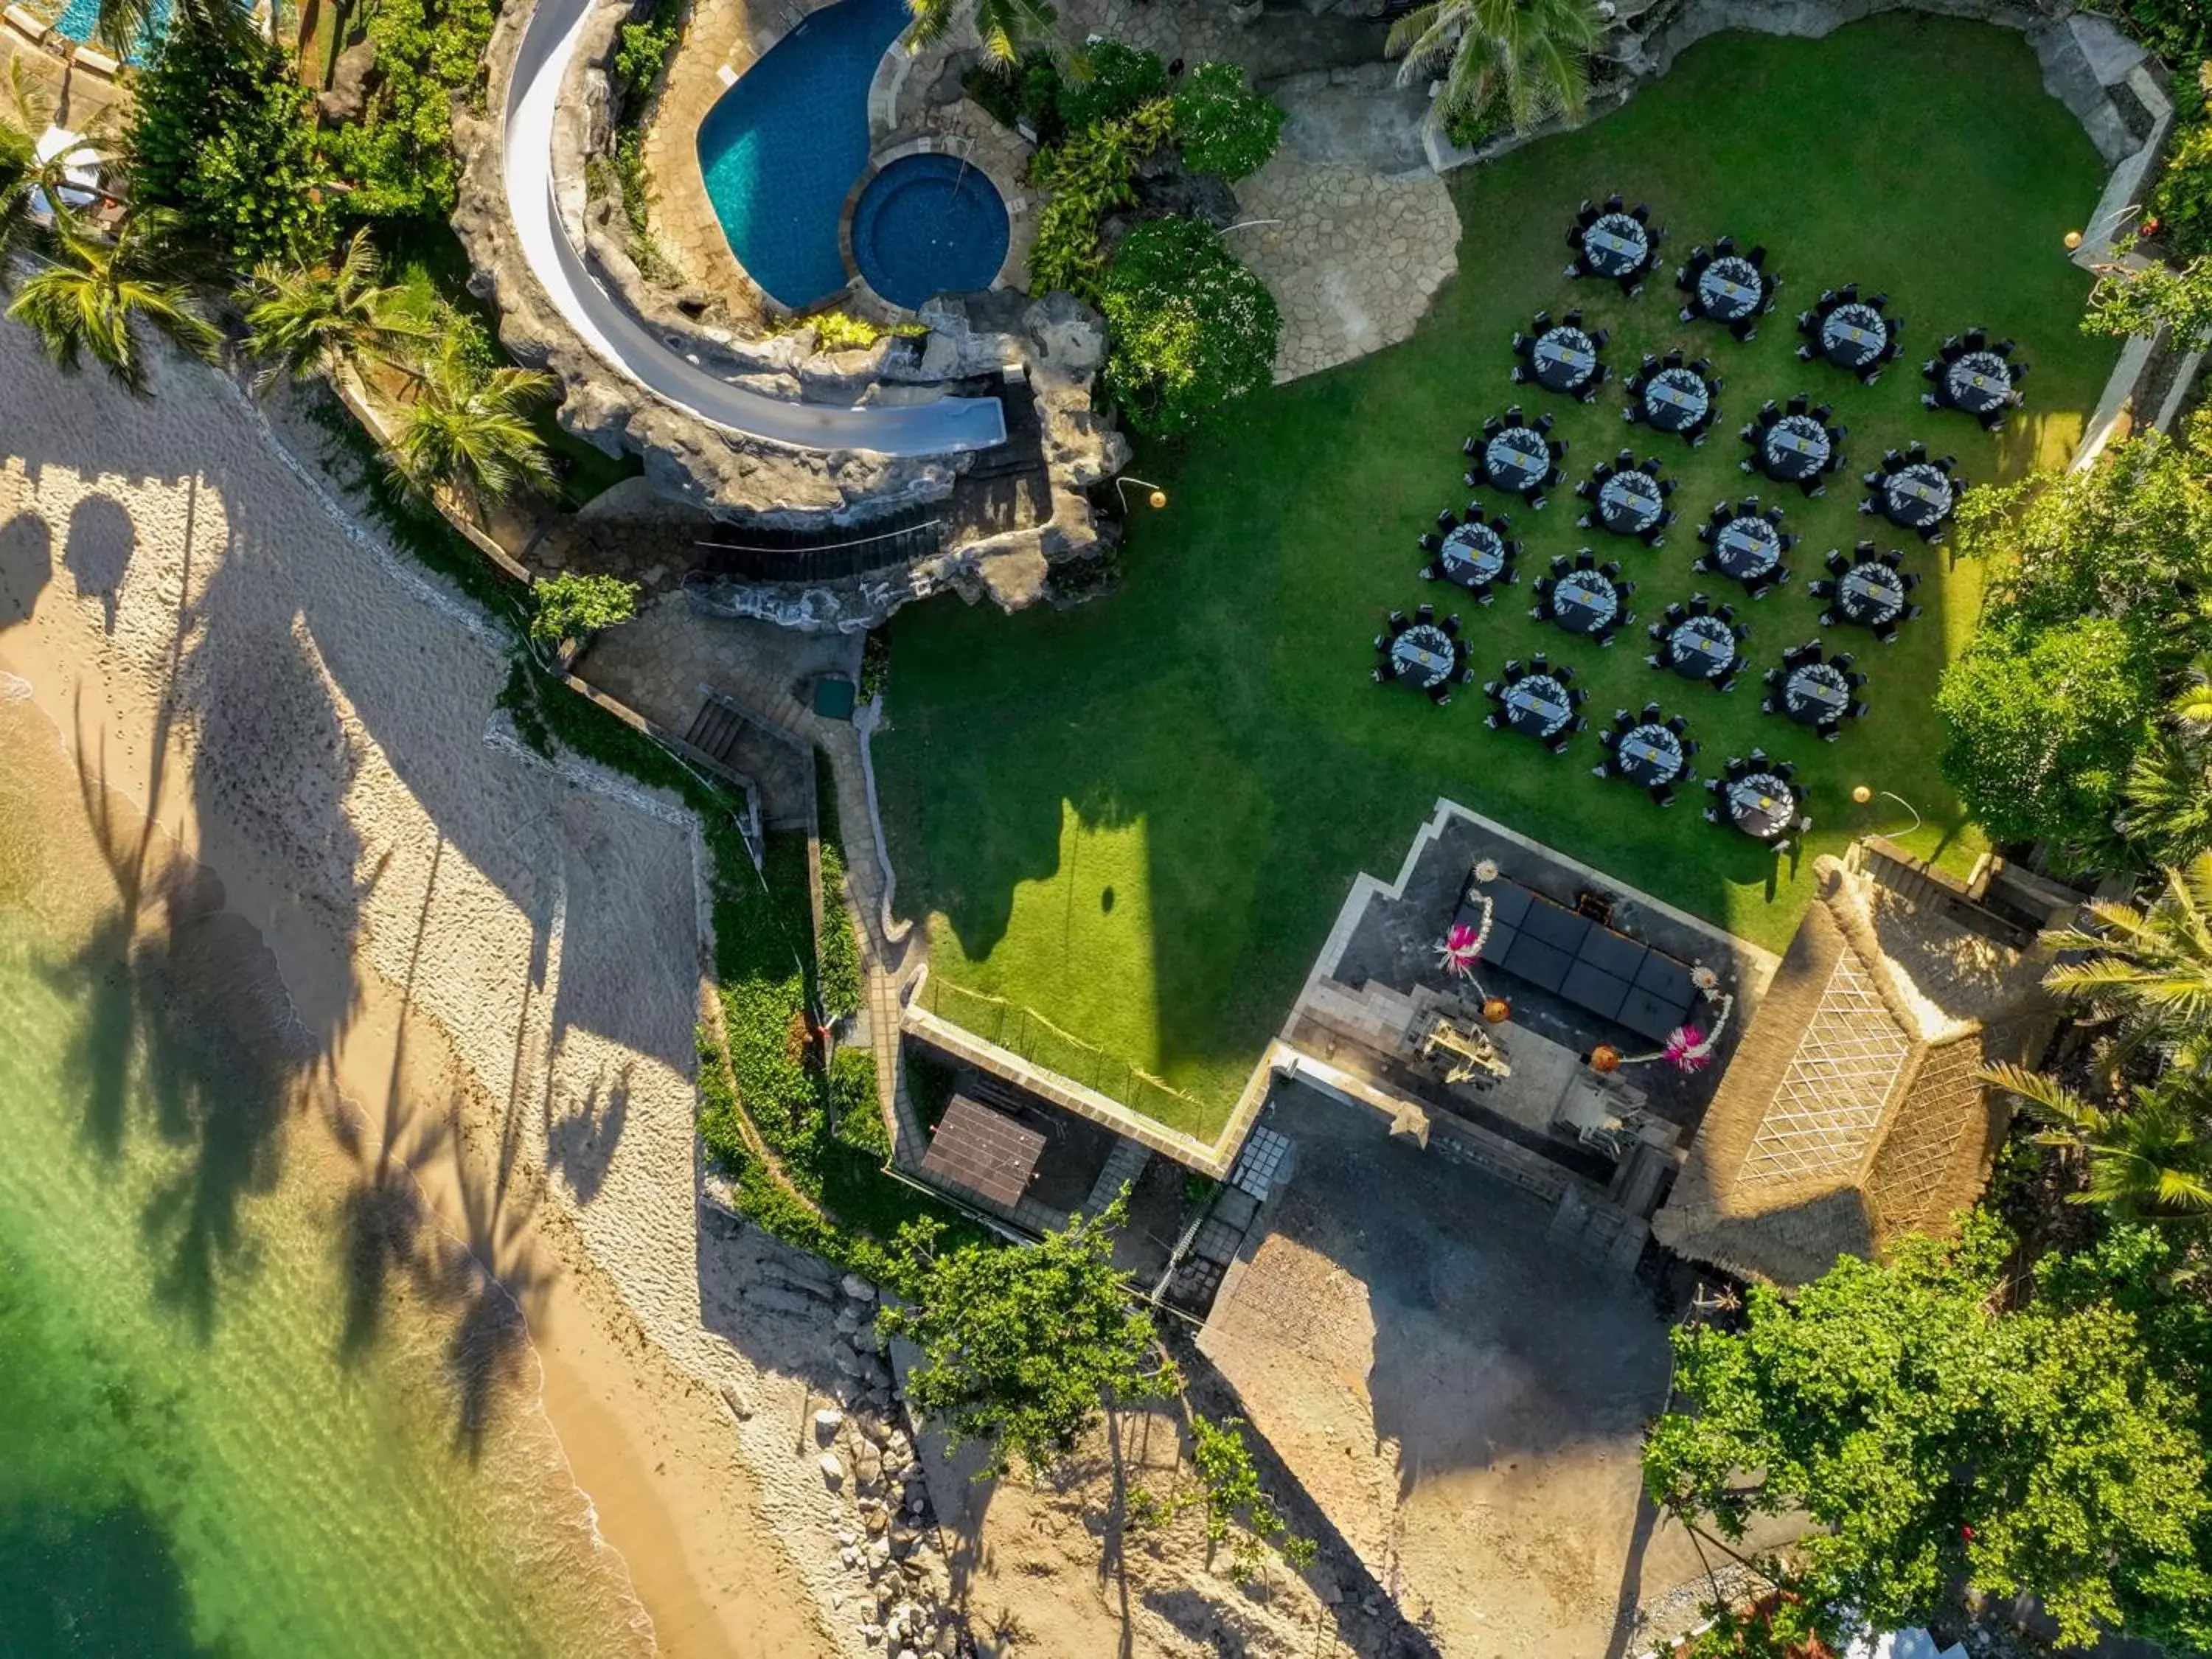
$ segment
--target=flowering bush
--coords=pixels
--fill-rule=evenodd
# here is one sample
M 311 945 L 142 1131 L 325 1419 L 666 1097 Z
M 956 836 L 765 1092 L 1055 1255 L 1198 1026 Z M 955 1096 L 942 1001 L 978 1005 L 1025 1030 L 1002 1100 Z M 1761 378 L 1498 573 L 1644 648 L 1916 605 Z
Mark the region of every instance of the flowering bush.
M 1218 234 L 1203 222 L 1169 216 L 1139 226 L 1124 240 L 1104 274 L 1099 304 L 1109 322 L 1113 342 L 1105 371 L 1106 383 L 1135 428 L 1152 435 L 1170 437 L 1189 433 L 1206 416 L 1269 383 L 1280 325 L 1279 308 L 1264 284 L 1230 253 Z

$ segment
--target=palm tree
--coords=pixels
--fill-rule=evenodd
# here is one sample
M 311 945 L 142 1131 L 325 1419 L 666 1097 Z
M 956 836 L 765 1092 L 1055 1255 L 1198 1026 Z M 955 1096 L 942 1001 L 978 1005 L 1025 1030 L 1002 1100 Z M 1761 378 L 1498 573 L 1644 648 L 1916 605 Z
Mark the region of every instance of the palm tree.
M 2212 1162 L 2198 1133 L 2199 1121 L 2212 1116 L 2212 1098 L 2201 1080 L 2173 1072 L 2153 1087 L 2134 1090 L 2125 1103 L 2107 1110 L 2074 1093 L 2055 1079 L 2007 1064 L 1987 1068 L 1984 1079 L 2018 1097 L 2050 1127 L 2035 1137 L 2039 1144 L 2077 1150 L 2088 1158 L 2090 1182 L 2071 1201 L 2101 1205 L 2123 1215 L 2173 1218 L 2212 1212 Z
M 2212 853 L 2205 853 L 2182 866 L 2165 870 L 2165 890 L 2147 907 L 2103 902 L 2088 907 L 2099 931 L 2064 930 L 2048 937 L 2060 951 L 2094 952 L 2084 961 L 2055 966 L 2045 977 L 2050 990 L 2085 1003 L 2117 1023 L 2118 1038 L 2110 1060 L 2113 1070 L 2144 1049 L 2166 1050 L 2172 1068 L 2199 1079 L 2212 1078 Z
M 964 7 L 972 7 L 973 19 L 988 64 L 1009 69 L 1018 61 L 1025 47 L 1046 38 L 1057 15 L 1048 0 L 907 0 L 911 21 L 903 40 L 910 55 L 938 41 L 949 33 Z
M 381 263 L 365 228 L 356 232 L 336 262 L 301 267 L 259 266 L 239 295 L 246 307 L 247 348 L 254 356 L 270 360 L 256 383 L 264 389 L 282 373 L 301 380 L 317 371 L 331 374 L 366 360 L 414 375 L 405 359 L 434 331 L 404 289 L 380 285 Z
M 2161 866 L 2178 866 L 2212 849 L 2212 738 L 2191 736 L 2183 722 L 2177 720 L 2173 730 L 2159 732 L 2131 766 L 2126 786 L 2126 805 L 2116 821 L 2123 835 Z
M 220 340 L 219 331 L 194 307 L 187 286 L 167 275 L 167 246 L 174 228 L 167 215 L 141 210 L 123 218 L 111 240 L 100 238 L 66 213 L 57 213 L 52 231 L 60 261 L 26 280 L 6 314 L 32 328 L 57 366 L 74 373 L 88 354 L 135 394 L 146 393 L 142 331 L 150 329 L 195 356 L 210 356 Z
M 1517 131 L 1525 131 L 1557 114 L 1578 121 L 1586 109 L 1589 82 L 1588 56 L 1604 34 L 1607 22 L 1593 0 L 1430 0 L 1400 18 L 1391 27 L 1385 51 L 1405 57 L 1397 79 L 1403 87 L 1443 65 L 1443 87 L 1434 103 L 1434 114 L 1440 123 L 1473 122 L 1501 109 Z
M 550 459 L 528 416 L 531 407 L 553 394 L 555 382 L 546 374 L 505 366 L 484 374 L 452 349 L 441 350 L 422 365 L 415 392 L 398 414 L 391 443 L 392 465 L 407 487 L 423 495 L 444 486 L 489 501 L 502 497 L 520 483 L 550 491 L 556 481 Z
M 0 121 L 0 293 L 11 289 L 14 257 L 27 244 L 36 228 L 31 207 L 39 185 L 39 170 L 33 141 L 9 125 Z

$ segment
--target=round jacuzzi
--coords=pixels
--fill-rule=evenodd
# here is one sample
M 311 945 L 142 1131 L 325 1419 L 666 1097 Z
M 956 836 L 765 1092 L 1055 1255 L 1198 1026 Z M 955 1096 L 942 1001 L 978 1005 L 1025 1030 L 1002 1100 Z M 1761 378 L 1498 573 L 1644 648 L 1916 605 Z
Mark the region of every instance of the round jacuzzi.
M 960 158 L 938 154 L 916 154 L 889 163 L 866 185 L 854 209 L 850 231 L 853 256 L 860 274 L 876 295 L 899 307 L 914 309 L 937 295 L 988 289 L 995 279 L 1009 246 L 1009 217 L 996 186 L 982 171 Z

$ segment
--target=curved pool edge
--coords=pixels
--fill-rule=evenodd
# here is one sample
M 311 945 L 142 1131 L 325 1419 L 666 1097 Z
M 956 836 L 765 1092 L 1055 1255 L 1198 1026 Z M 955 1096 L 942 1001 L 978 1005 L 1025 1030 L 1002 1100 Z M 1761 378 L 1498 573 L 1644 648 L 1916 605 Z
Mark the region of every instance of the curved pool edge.
M 596 360 L 653 397 L 728 433 L 805 450 L 860 450 L 896 457 L 927 457 L 988 449 L 1006 441 L 1005 411 L 996 398 L 946 397 L 928 404 L 886 408 L 803 403 L 748 390 L 716 377 L 669 345 L 593 276 L 560 216 L 552 157 L 561 89 L 598 0 L 541 0 L 523 27 L 506 100 L 500 161 L 502 199 L 523 262 L 561 319 Z
M 853 222 L 861 198 L 879 173 L 895 163 L 917 155 L 941 154 L 965 159 L 988 179 L 999 195 L 1008 220 L 1007 245 L 988 289 L 1028 288 L 1027 251 L 1034 233 L 1027 216 L 1027 202 L 1018 184 L 988 159 L 975 153 L 972 142 L 925 135 L 892 146 L 871 155 L 869 163 L 846 197 L 840 211 L 838 233 L 841 254 L 849 272 L 852 293 L 882 313 L 898 320 L 915 318 L 919 309 L 902 307 L 876 292 L 858 264 L 853 239 Z

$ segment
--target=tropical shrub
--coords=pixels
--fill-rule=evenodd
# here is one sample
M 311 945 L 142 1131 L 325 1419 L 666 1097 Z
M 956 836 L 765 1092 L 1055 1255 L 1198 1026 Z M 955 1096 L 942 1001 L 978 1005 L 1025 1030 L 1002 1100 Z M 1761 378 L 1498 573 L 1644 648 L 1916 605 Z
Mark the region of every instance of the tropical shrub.
M 495 18 L 491 0 L 378 0 L 367 25 L 367 36 L 375 46 L 374 82 L 361 120 L 325 133 L 325 158 L 355 185 L 346 202 L 349 213 L 364 218 L 447 217 L 455 204 L 459 165 L 452 144 L 453 100 L 475 91 Z
M 2171 65 L 2194 64 L 2212 55 L 2212 14 L 2200 0 L 2092 0 L 2094 8 L 2114 16 Z
M 2197 119 L 2179 134 L 2167 157 L 2166 170 L 2150 199 L 2149 209 L 2160 223 L 2160 234 L 2170 240 L 2184 257 L 2212 255 L 2212 115 L 2200 111 Z
M 1139 225 L 1123 240 L 1105 274 L 1099 301 L 1113 339 L 1104 374 L 1107 386 L 1138 430 L 1162 438 L 1186 434 L 1212 412 L 1269 383 L 1280 325 L 1279 308 L 1263 283 L 1234 258 L 1217 232 L 1199 221 L 1170 216 Z
M 1187 167 L 1233 181 L 1255 173 L 1275 153 L 1285 114 L 1273 100 L 1249 88 L 1241 66 L 1208 62 L 1194 69 L 1172 99 L 1176 136 Z
M 2051 841 L 2065 863 L 2092 868 L 2112 857 L 2118 838 L 2112 823 L 2130 767 L 2149 737 L 2158 703 L 2156 677 L 2124 624 L 2109 617 L 2087 616 L 2048 628 L 1984 626 L 1965 653 L 1944 671 L 1935 704 L 1948 736 L 1938 765 L 1975 818 L 1998 842 Z
M 1103 122 L 1126 116 L 1166 93 L 1168 78 L 1165 64 L 1156 52 L 1137 50 L 1118 41 L 1101 40 L 1071 58 L 1066 74 L 1059 77 L 1055 95 L 1058 118 L 1068 133 L 1079 132 Z
M 1094 301 L 1104 259 L 1099 246 L 1100 222 L 1108 213 L 1134 204 L 1136 167 L 1164 142 L 1173 128 L 1170 101 L 1158 98 L 1127 114 L 1072 134 L 1059 145 L 1039 150 L 1030 162 L 1030 181 L 1050 195 L 1039 213 L 1029 260 L 1033 295 L 1062 289 Z
M 608 575 L 562 572 L 542 578 L 532 588 L 534 609 L 529 629 L 532 640 L 550 648 L 629 621 L 635 615 L 639 590 L 636 584 Z
M 1064 132 L 1058 105 L 1063 79 L 1055 56 L 1042 49 L 1031 49 L 1013 66 L 981 64 L 963 75 L 963 88 L 998 120 L 1010 127 L 1024 121 L 1042 143 L 1054 143 Z
M 889 1159 L 892 1149 L 882 1119 L 872 1049 L 865 1046 L 840 1048 L 830 1063 L 827 1079 L 830 1113 L 836 1137 L 842 1144 L 880 1159 Z
M 320 198 L 325 173 L 316 155 L 308 97 L 281 49 L 255 35 L 215 27 L 186 11 L 164 33 L 137 87 L 129 139 L 133 200 L 172 212 L 184 236 L 209 244 L 228 269 L 242 272 L 261 263 L 300 264 L 320 256 L 329 241 L 328 217 Z
M 623 25 L 618 33 L 612 66 L 626 106 L 633 106 L 655 84 L 681 37 L 683 0 L 658 0 L 646 17 Z

